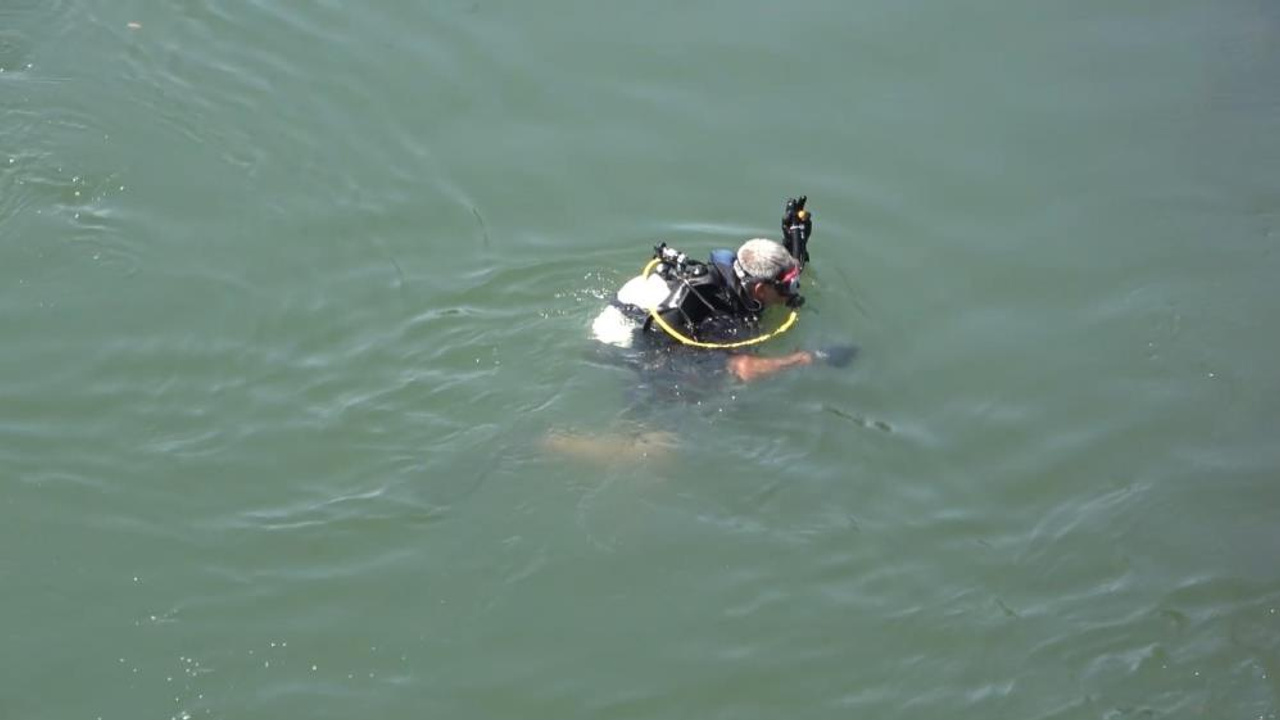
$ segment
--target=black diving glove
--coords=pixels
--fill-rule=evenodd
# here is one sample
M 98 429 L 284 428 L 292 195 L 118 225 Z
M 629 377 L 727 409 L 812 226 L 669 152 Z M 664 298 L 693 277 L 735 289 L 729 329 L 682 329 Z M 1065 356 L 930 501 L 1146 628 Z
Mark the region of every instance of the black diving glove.
M 833 345 L 811 351 L 815 360 L 819 360 L 830 366 L 840 368 L 848 366 L 859 352 L 857 346 L 850 344 L 848 345 Z

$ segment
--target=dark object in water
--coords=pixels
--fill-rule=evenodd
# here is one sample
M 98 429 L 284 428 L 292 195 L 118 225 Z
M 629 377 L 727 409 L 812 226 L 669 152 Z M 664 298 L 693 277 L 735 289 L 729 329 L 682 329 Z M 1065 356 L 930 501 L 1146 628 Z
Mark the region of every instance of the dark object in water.
M 835 345 L 818 349 L 813 351 L 814 357 L 819 360 L 833 367 L 842 368 L 848 366 L 856 356 L 858 352 L 857 346 L 853 345 Z
M 797 198 L 791 198 L 786 201 L 781 225 L 784 239 L 784 245 L 793 257 L 799 262 L 801 269 L 811 260 L 806 246 L 812 231 L 812 216 L 805 208 L 808 196 L 801 196 Z

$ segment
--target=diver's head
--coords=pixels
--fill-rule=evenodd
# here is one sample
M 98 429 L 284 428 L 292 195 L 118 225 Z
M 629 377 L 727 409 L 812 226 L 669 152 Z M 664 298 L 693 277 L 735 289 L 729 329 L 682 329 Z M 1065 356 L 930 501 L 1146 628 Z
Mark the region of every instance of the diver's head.
M 798 262 L 783 245 L 772 240 L 758 238 L 747 241 L 737 250 L 734 266 L 736 273 L 750 297 L 762 305 L 785 304 L 794 308 L 803 304 L 804 300 L 799 294 L 801 268 Z

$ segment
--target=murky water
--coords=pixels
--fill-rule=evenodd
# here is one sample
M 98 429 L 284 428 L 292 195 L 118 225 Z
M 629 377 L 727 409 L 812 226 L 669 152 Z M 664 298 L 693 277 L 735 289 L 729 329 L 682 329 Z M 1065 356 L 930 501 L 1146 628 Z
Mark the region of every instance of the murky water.
M 0 5 L 0 330 L 0 717 L 30 719 L 365 717 L 534 718 L 1272 718 L 1280 701 L 1280 443 L 1280 341 L 1271 318 L 1280 310 L 1280 13 L 1271 2 L 897 3 L 409 3 L 8 0 Z M 604 300 L 664 240 L 697 254 L 775 232 L 784 197 L 804 193 L 817 218 L 802 321 L 767 352 L 853 341 L 862 349 L 853 367 L 808 369 L 687 403 L 645 403 L 632 373 L 594 361 L 586 327 Z M 619 443 L 603 463 L 554 452 L 546 439 L 606 435 Z

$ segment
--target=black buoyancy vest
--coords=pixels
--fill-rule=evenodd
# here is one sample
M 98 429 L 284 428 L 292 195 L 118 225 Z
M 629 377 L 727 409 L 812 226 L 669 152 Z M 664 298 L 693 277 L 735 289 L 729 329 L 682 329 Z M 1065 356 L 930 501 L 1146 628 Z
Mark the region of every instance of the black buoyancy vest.
M 701 334 L 700 329 L 710 321 L 722 319 L 751 324 L 758 320 L 758 307 L 754 309 L 733 269 L 733 253 L 727 250 L 714 251 L 708 263 L 689 263 L 685 271 L 666 278 L 672 289 L 671 294 L 658 311 L 664 321 L 687 331 L 697 340 Z

